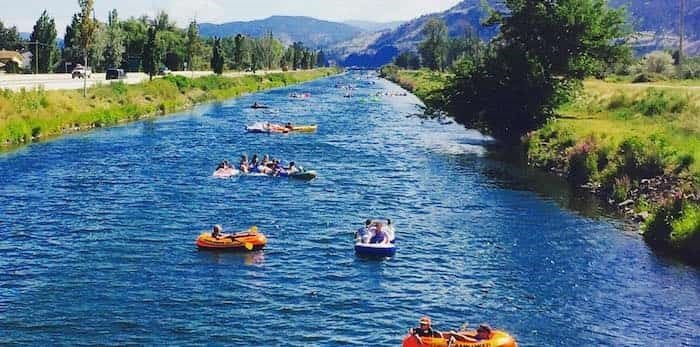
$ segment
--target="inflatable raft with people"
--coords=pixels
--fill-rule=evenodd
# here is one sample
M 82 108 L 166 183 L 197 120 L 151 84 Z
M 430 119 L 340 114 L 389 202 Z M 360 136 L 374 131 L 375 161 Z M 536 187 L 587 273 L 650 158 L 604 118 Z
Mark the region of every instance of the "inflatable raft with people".
M 220 225 L 215 225 L 212 232 L 204 232 L 200 234 L 195 243 L 199 249 L 208 250 L 233 251 L 249 251 L 258 250 L 264 248 L 267 242 L 266 236 L 259 232 L 256 225 L 244 231 L 232 234 L 224 234 Z
M 294 125 L 290 123 L 284 124 L 286 125 L 281 124 L 266 122 L 257 122 L 246 126 L 246 131 L 250 133 L 265 133 L 269 134 L 274 133 L 282 133 L 284 134 L 292 132 L 315 132 L 319 126 L 315 125 Z
M 396 252 L 395 237 L 395 230 L 390 219 L 382 220 L 374 219 L 376 220 L 368 219 L 363 227 L 357 230 L 355 234 L 355 243 L 354 248 L 357 255 L 362 257 L 381 258 L 385 258 L 394 256 Z
M 242 155 L 238 168 L 231 164 L 226 160 L 221 162 L 213 173 L 212 177 L 222 179 L 243 176 L 281 177 L 286 178 L 309 181 L 314 179 L 318 176 L 316 171 L 312 170 L 307 170 L 301 166 L 297 166 L 292 160 L 288 165 L 283 165 L 278 159 L 271 159 L 267 154 L 259 162 L 257 154 L 249 161 L 246 155 Z
M 481 324 L 476 330 L 466 330 L 466 327 L 456 331 L 441 332 L 432 328 L 430 317 L 424 316 L 419 320 L 419 327 L 409 329 L 408 334 L 403 340 L 402 346 L 405 347 L 517 347 L 517 343 L 514 338 L 504 331 L 492 329 L 489 325 Z

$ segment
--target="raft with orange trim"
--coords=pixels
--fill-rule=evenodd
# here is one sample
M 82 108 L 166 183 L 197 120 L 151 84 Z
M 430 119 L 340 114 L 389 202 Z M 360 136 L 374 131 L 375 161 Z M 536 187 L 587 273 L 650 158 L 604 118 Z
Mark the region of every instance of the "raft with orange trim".
M 223 234 L 216 238 L 212 237 L 211 232 L 204 232 L 200 234 L 196 241 L 196 244 L 199 249 L 210 250 L 235 251 L 249 251 L 258 250 L 264 248 L 267 241 L 266 237 L 262 233 L 258 232 L 257 227 L 252 227 L 245 231 L 234 234 Z
M 464 331 L 455 333 L 451 332 L 442 332 L 443 337 L 419 337 L 412 335 L 406 336 L 403 341 L 403 347 L 491 347 L 517 347 L 517 343 L 514 338 L 504 331 L 493 330 L 491 334 L 491 338 L 487 340 L 471 341 L 476 334 L 476 331 Z

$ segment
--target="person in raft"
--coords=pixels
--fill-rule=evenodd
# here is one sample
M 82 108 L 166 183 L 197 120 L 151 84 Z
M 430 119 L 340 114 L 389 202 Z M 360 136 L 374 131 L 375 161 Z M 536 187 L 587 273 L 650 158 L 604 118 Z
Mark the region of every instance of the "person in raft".
M 249 173 L 250 169 L 248 160 L 247 155 L 245 155 L 245 154 L 241 156 L 241 160 L 239 165 L 240 171 L 245 173 Z
M 292 124 L 289 122 L 287 122 L 285 126 L 285 128 L 289 129 L 290 130 L 294 129 L 293 128 Z
M 389 235 L 382 229 L 384 224 L 380 223 L 376 223 L 376 226 L 373 234 L 369 241 L 369 243 L 374 244 L 385 244 L 390 243 Z
M 221 225 L 217 225 L 219 224 L 215 225 L 214 226 L 211 235 L 214 239 L 219 239 L 221 236 L 223 231 Z
M 361 243 L 369 243 L 371 222 L 370 218 L 365 221 L 365 226 L 360 228 L 356 231 L 356 239 Z
M 288 167 L 284 169 L 287 171 L 287 174 L 294 174 L 298 172 L 299 172 L 299 170 L 297 166 L 295 166 L 295 162 L 291 161 L 293 162 L 290 162 Z
M 252 172 L 258 172 L 258 166 L 260 165 L 259 161 L 258 156 L 257 154 L 254 154 L 249 164 L 249 171 Z
M 481 324 L 476 330 L 476 335 L 467 335 L 463 333 L 459 333 L 451 332 L 452 338 L 450 339 L 455 339 L 455 341 L 466 342 L 478 342 L 487 340 L 491 339 L 492 335 L 492 330 L 490 326 L 485 324 Z
M 419 327 L 415 328 L 409 329 L 409 334 L 415 336 L 419 337 L 441 338 L 443 337 L 442 333 L 438 331 L 433 329 L 431 325 L 431 319 L 427 316 L 425 316 L 420 319 L 419 323 Z

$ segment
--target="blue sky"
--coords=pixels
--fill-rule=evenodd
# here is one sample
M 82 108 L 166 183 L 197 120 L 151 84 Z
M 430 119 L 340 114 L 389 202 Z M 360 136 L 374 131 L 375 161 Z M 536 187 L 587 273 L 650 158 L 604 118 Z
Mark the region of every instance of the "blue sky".
M 95 0 L 96 16 L 104 21 L 110 8 L 117 8 L 120 17 L 139 16 L 143 14 L 151 15 L 157 11 L 164 10 L 181 26 L 196 17 L 199 22 L 209 22 L 218 23 L 239 20 L 247 20 L 264 18 L 273 15 L 301 15 L 336 21 L 349 20 L 389 21 L 406 20 L 425 14 L 444 10 L 456 4 L 460 0 Z M 50 15 L 55 18 L 59 35 L 62 35 L 73 13 L 78 11 L 78 0 L 19 0 L 11 6 L 1 6 L 0 19 L 8 26 L 16 25 L 20 31 L 30 32 L 42 10 L 47 9 Z

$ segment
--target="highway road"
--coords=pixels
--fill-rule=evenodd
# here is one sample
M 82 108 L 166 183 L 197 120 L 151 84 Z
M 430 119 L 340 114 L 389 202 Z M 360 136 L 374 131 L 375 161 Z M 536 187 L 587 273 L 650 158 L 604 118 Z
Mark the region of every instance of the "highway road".
M 79 89 L 83 88 L 83 80 L 78 78 L 73 79 L 70 74 L 62 74 L 58 73 L 54 74 L 38 74 L 34 75 L 22 74 L 12 74 L 0 73 L 0 89 L 7 89 L 15 91 L 19 91 L 23 88 L 28 90 L 38 88 L 43 86 L 44 90 Z M 145 73 L 129 72 L 126 79 L 120 80 L 130 85 L 142 82 L 149 78 Z M 87 81 L 88 87 L 99 84 L 105 84 L 114 82 L 119 80 L 105 80 L 105 73 L 94 73 Z M 199 77 L 212 74 L 212 71 L 178 71 L 173 74 L 191 77 Z M 228 72 L 223 75 L 233 77 L 251 74 L 251 72 Z M 263 74 L 281 72 L 277 69 L 272 71 L 258 71 L 257 74 Z

